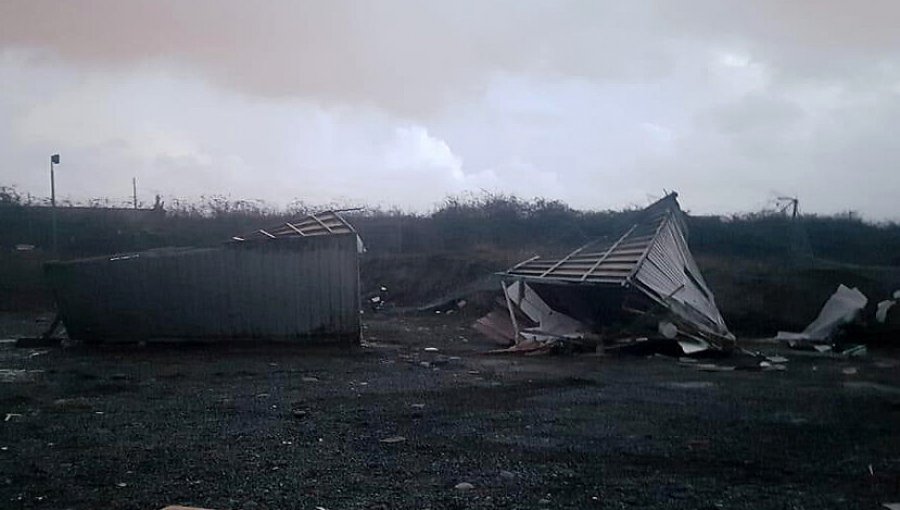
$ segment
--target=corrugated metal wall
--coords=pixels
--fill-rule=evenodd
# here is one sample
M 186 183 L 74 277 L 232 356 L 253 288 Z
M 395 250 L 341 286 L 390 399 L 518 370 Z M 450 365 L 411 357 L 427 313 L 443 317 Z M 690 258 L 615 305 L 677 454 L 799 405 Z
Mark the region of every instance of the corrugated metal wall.
M 680 227 L 680 223 L 669 221 L 658 234 L 644 262 L 635 274 L 635 279 L 658 296 L 666 300 L 672 311 L 690 321 L 704 325 L 713 333 L 720 335 L 730 334 L 716 305 L 714 297 L 706 285 L 690 252 Z
M 232 338 L 250 338 L 283 340 L 316 337 L 333 337 L 356 342 L 359 337 L 359 292 L 357 238 L 355 233 L 232 244 L 211 248 L 154 250 L 127 255 L 48 264 L 47 274 L 55 294 L 64 323 L 71 337 L 87 341 L 120 341 L 153 339 Z

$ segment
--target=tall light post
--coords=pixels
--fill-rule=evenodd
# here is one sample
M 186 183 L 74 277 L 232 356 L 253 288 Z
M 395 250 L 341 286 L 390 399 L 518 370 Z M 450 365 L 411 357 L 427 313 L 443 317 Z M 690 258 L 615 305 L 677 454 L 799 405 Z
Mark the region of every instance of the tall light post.
M 52 248 L 54 256 L 58 257 L 57 217 L 55 193 L 55 182 L 54 165 L 60 163 L 60 158 L 59 154 L 53 154 L 50 158 L 51 195 L 51 211 L 52 233 Z

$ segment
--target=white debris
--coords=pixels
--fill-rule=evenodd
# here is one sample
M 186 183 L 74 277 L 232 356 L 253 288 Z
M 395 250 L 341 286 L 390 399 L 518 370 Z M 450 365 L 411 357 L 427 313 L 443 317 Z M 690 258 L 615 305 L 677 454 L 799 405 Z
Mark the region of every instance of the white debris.
M 706 389 L 715 387 L 715 384 L 713 382 L 705 381 L 686 381 L 684 382 L 670 382 L 662 383 L 659 385 L 666 388 L 675 389 Z
M 823 306 L 817 318 L 800 333 L 778 332 L 776 339 L 790 342 L 807 341 L 824 341 L 829 339 L 843 326 L 854 321 L 865 307 L 868 301 L 865 295 L 856 288 L 852 289 L 841 284 L 835 292 Z
M 726 366 L 709 363 L 705 364 L 698 364 L 693 367 L 700 371 L 713 372 L 720 372 L 733 371 L 737 368 L 734 366 Z
M 692 338 L 683 337 L 676 340 L 684 353 L 688 355 L 704 351 L 709 349 L 709 343 L 703 340 Z
M 676 325 L 671 322 L 667 321 L 660 321 L 658 325 L 658 330 L 661 335 L 665 338 L 670 339 L 674 339 L 678 334 L 678 329 Z
M 787 369 L 786 365 L 780 364 L 772 363 L 768 361 L 763 361 L 759 363 L 759 365 L 763 371 L 783 371 Z
M 886 322 L 888 311 L 896 304 L 896 300 L 885 300 L 878 303 L 875 315 L 876 321 L 883 324 Z

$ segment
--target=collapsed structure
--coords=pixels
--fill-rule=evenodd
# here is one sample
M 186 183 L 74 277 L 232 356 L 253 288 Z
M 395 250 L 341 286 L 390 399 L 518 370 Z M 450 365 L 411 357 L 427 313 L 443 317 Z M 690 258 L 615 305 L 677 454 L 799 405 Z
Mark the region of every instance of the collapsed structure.
M 166 248 L 118 255 L 48 263 L 45 271 L 58 306 L 59 316 L 71 338 L 91 343 L 172 339 L 247 339 L 302 340 L 316 337 L 351 343 L 359 341 L 360 329 L 359 304 L 359 253 L 363 247 L 354 228 L 337 213 L 330 211 L 236 237 L 219 246 L 203 248 Z
M 569 340 L 591 340 L 607 344 L 651 336 L 677 340 L 686 353 L 731 347 L 734 341 L 688 247 L 686 239 L 687 226 L 674 192 L 641 211 L 633 225 L 614 240 L 600 240 L 589 243 L 560 258 L 545 259 L 537 256 L 522 262 L 500 274 L 508 312 L 508 319 L 495 312 L 480 320 L 476 327 L 490 336 L 507 339 L 514 344 L 544 345 Z

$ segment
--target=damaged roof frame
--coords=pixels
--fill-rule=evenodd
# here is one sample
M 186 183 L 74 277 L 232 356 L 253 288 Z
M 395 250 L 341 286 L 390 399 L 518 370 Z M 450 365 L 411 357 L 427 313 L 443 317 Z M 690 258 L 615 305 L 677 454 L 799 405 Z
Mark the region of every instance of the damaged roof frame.
M 349 209 L 340 211 L 331 210 L 318 213 L 312 213 L 299 220 L 288 222 L 264 229 L 260 229 L 245 235 L 231 237 L 233 241 L 241 242 L 262 239 L 272 239 L 288 237 L 301 237 L 348 233 L 357 233 L 354 228 L 338 214 L 339 212 L 360 209 Z
M 675 193 L 671 193 L 643 210 L 634 224 L 613 242 L 599 240 L 588 243 L 557 259 L 546 259 L 536 256 L 522 262 L 499 274 L 505 279 L 525 283 L 546 284 L 562 286 L 583 286 L 634 289 L 668 312 L 682 335 L 719 347 L 733 343 L 734 337 L 729 331 L 717 307 L 712 293 L 704 281 L 687 245 L 686 237 L 687 227 Z M 504 283 L 503 287 L 511 314 L 514 301 L 507 293 L 508 286 Z M 520 333 L 516 327 L 517 340 Z

